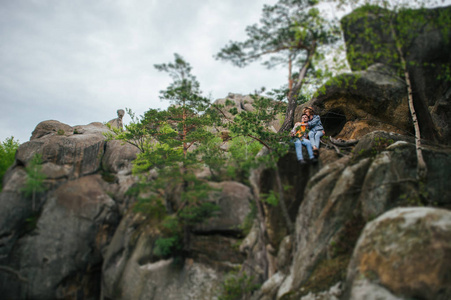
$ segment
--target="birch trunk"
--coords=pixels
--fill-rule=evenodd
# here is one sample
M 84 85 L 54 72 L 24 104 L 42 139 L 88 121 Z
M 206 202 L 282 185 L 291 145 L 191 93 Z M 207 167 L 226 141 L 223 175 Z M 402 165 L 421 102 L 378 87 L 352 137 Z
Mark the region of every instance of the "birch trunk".
M 395 41 L 397 51 L 400 58 L 402 70 L 404 74 L 405 83 L 407 88 L 408 101 L 409 107 L 410 112 L 414 127 L 415 135 L 415 141 L 417 160 L 417 178 L 420 182 L 424 182 L 426 178 L 427 174 L 427 166 L 424 159 L 422 149 L 420 128 L 414 104 L 412 89 L 412 85 L 410 79 L 410 75 L 408 71 L 406 62 L 402 48 L 399 42 L 395 31 L 392 23 L 391 26 L 392 35 Z

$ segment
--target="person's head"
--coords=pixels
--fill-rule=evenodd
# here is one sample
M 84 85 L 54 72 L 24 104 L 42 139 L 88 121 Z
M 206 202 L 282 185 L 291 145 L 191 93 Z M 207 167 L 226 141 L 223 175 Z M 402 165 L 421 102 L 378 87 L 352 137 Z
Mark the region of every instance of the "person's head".
M 125 114 L 125 111 L 121 109 L 119 109 L 118 111 L 117 109 L 117 114 L 120 119 L 122 119 Z
M 305 112 L 303 115 L 302 113 L 301 120 L 303 122 L 308 122 L 309 121 L 309 117 Z
M 311 107 L 306 107 L 303 109 L 303 113 L 308 115 L 309 117 L 314 115 L 314 109 Z

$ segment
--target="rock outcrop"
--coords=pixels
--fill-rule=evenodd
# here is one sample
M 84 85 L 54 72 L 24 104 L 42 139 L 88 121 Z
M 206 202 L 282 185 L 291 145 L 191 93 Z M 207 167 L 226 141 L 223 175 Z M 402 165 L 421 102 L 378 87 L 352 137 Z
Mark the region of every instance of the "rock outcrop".
M 14 299 L 48 299 L 80 297 L 86 299 L 98 299 L 100 292 L 101 267 L 104 254 L 120 219 L 121 214 L 126 208 L 124 197 L 125 191 L 136 182 L 131 173 L 131 161 L 135 159 L 138 151 L 114 142 L 107 143 L 103 134 L 109 129 L 100 123 L 74 127 L 55 121 L 46 121 L 38 124 L 29 142 L 22 144 L 17 151 L 15 164 L 4 180 L 4 188 L 0 196 L 0 263 L 20 273 L 28 282 L 22 282 L 7 274 L 0 273 L 2 279 L 1 290 L 4 297 Z M 25 168 L 36 153 L 42 157 L 42 172 L 46 178 L 43 183 L 48 191 L 37 195 L 37 208 L 33 211 L 30 199 L 22 193 L 26 178 Z M 119 189 L 117 181 L 123 183 Z
M 57 121 L 45 121 L 38 124 L 30 141 L 21 145 L 17 151 L 15 164 L 5 177 L 3 191 L 0 195 L 0 266 L 7 266 L 13 273 L 0 272 L 0 289 L 6 298 L 58 299 L 63 298 L 99 299 L 100 295 L 105 299 L 140 299 L 144 298 L 165 299 L 212 299 L 217 295 L 225 274 L 241 265 L 245 258 L 237 245 L 243 237 L 243 226 L 249 214 L 252 195 L 250 188 L 240 183 L 231 181 L 210 184 L 213 189 L 210 199 L 221 208 L 218 216 L 194 228 L 189 250 L 190 256 L 183 263 L 155 256 L 153 250 L 156 239 L 161 235 L 149 218 L 130 209 L 138 198 L 126 192 L 137 183 L 137 178 L 132 175 L 132 163 L 139 151 L 136 147 L 116 141 L 107 141 L 103 133 L 109 132 L 108 128 L 100 123 L 72 127 Z M 27 176 L 25 168 L 37 153 L 41 156 L 46 192 L 38 195 L 36 211 L 32 209 L 31 200 L 22 193 Z M 19 274 L 27 281 L 18 281 L 14 274 Z
M 253 102 L 254 104 L 254 99 L 249 95 L 244 95 L 229 93 L 226 98 L 221 99 L 217 99 L 214 104 L 224 107 L 223 111 L 226 117 L 230 119 L 233 119 L 234 114 L 249 111 L 254 111 Z M 275 132 L 279 130 L 283 121 L 283 116 L 281 115 L 274 120 L 268 124 L 267 124 L 269 128 Z
M 185 232 L 189 241 L 182 257 L 168 257 L 156 251 L 158 238 L 163 235 L 157 219 L 134 209 L 134 205 L 143 194 L 129 193 L 139 180 L 132 173 L 132 163 L 139 151 L 132 146 L 106 140 L 104 134 L 110 130 L 101 123 L 73 127 L 56 121 L 44 121 L 37 126 L 30 140 L 19 147 L 15 163 L 5 175 L 0 200 L 0 293 L 7 299 L 217 299 L 224 290 L 224 282 L 235 282 L 228 289 L 238 298 L 259 300 L 282 299 L 449 299 L 451 282 L 451 191 L 451 149 L 447 144 L 449 118 L 444 118 L 449 103 L 449 83 L 434 83 L 439 91 L 448 91 L 442 98 L 433 93 L 427 93 L 430 118 L 437 124 L 444 122 L 443 131 L 435 129 L 442 143 L 423 142 L 423 153 L 428 169 L 427 176 L 421 183 L 416 176 L 416 153 L 404 86 L 388 61 L 379 59 L 367 69 L 360 69 L 352 62 L 354 73 L 342 75 L 334 82 L 344 81 L 353 84 L 345 88 L 342 84 L 327 85 L 322 94 L 297 109 L 296 119 L 304 106 L 313 106 L 318 109 L 328 135 L 344 142 L 338 146 L 324 137 L 318 164 L 298 166 L 293 152 L 279 159 L 278 168 L 284 191 L 279 191 L 275 170 L 262 167 L 254 170 L 246 184 L 232 181 L 209 182 L 209 173 L 201 170 L 195 175 L 213 187 L 208 199 L 220 207 L 219 215 Z M 36 196 L 36 209 L 22 191 L 27 179 L 26 168 L 37 153 L 41 156 L 46 191 Z M 251 111 L 252 97 L 231 94 L 216 102 L 238 111 Z M 283 194 L 283 201 L 275 205 L 256 200 L 271 192 Z M 353 25 L 345 20 L 348 30 L 358 30 L 359 18 Z M 151 170 L 146 180 L 154 180 L 159 174 Z M 427 75 L 416 73 L 416 86 Z M 267 125 L 277 130 L 278 121 Z M 178 194 L 166 187 L 165 194 Z M 283 212 L 281 203 L 288 209 L 287 215 Z
M 349 266 L 347 278 L 348 291 L 344 299 L 377 299 L 375 298 L 394 299 L 406 298 L 413 299 L 449 299 L 451 295 L 450 277 L 451 268 L 450 264 L 451 246 L 451 211 L 442 209 L 424 208 L 399 208 L 387 212 L 365 226 L 357 244 Z
M 319 113 L 327 135 L 348 140 L 360 138 L 373 131 L 380 130 L 404 134 L 412 134 L 413 132 L 407 100 L 406 89 L 401 79 L 390 68 L 377 63 L 366 70 L 338 76 L 332 83 L 325 86 L 325 91 L 307 103 L 298 107 L 295 114 L 295 121 L 300 120 L 303 108 L 307 106 L 314 106 Z
M 425 139 L 436 140 L 446 144 L 450 144 L 451 130 L 448 122 L 451 102 L 451 82 L 443 79 L 451 62 L 451 57 L 448 51 L 451 39 L 451 32 L 443 29 L 448 27 L 451 10 L 451 6 L 438 8 L 415 11 L 407 10 L 400 13 L 393 22 L 400 22 L 409 14 L 418 14 L 417 22 L 411 23 L 409 30 L 415 33 L 412 38 L 403 49 L 408 63 L 408 70 L 413 86 L 413 93 L 417 115 L 421 126 L 422 135 Z M 341 21 L 347 48 L 353 50 L 347 52 L 348 61 L 353 71 L 364 71 L 369 65 L 377 63 L 396 69 L 400 64 L 396 61 L 397 53 L 393 36 L 385 22 L 388 11 L 372 7 L 371 9 L 361 8 L 344 17 Z M 365 28 L 369 28 L 374 33 L 370 41 L 365 37 Z M 397 36 L 405 33 L 397 32 Z M 381 55 L 373 55 L 377 52 Z

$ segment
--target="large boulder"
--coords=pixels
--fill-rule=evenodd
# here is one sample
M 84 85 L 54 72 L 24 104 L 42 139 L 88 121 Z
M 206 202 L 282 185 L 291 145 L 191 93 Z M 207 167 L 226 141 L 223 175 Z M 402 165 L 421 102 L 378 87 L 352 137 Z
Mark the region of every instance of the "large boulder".
M 0 194 L 0 259 L 7 257 L 18 237 L 23 234 L 23 229 L 26 223 L 26 219 L 32 215 L 32 206 L 31 199 L 24 198 L 20 190 L 24 184 L 26 179 L 26 174 L 23 168 L 16 168 L 16 169 L 7 173 L 8 177 L 5 179 L 5 183 L 3 190 Z
M 414 208 L 398 208 L 385 213 L 375 220 L 367 224 L 358 242 L 349 266 L 347 279 L 348 291 L 344 299 L 451 299 L 451 214 L 449 210 L 416 207 Z
M 36 154 L 41 155 L 42 161 L 46 166 L 44 170 L 49 178 L 55 177 L 56 178 L 64 177 L 66 179 L 73 179 L 78 177 L 95 173 L 100 170 L 102 158 L 105 150 L 105 138 L 102 133 L 109 131 L 102 123 L 93 123 L 85 126 L 79 126 L 79 130 L 83 134 L 63 134 L 53 133 L 34 138 L 28 142 L 21 144 L 17 151 L 16 158 L 16 164 L 26 166 Z M 51 126 L 55 121 L 46 121 L 39 124 L 37 128 L 45 127 L 50 123 Z
M 37 139 L 47 135 L 69 135 L 73 134 L 74 128 L 68 125 L 55 120 L 46 120 L 48 121 L 43 121 L 38 124 L 32 133 L 32 135 L 30 139 L 31 140 Z
M 139 152 L 138 148 L 127 143 L 124 143 L 120 141 L 113 140 L 108 142 L 106 146 L 105 153 L 103 157 L 102 164 L 102 169 L 107 172 L 123 175 L 130 175 L 132 172 L 132 165 L 131 163 L 136 157 Z
M 13 273 L 0 272 L 0 290 L 5 291 L 5 297 L 13 298 L 30 297 L 34 299 L 44 299 L 67 298 L 77 294 L 86 299 L 98 299 L 100 295 L 100 269 L 107 246 L 117 226 L 119 216 L 125 213 L 135 200 L 133 195 L 127 195 L 127 190 L 138 181 L 131 173 L 131 164 L 137 153 L 136 148 L 113 141 L 107 142 L 104 133 L 109 132 L 107 127 L 98 122 L 73 127 L 56 121 L 45 121 L 38 124 L 30 141 L 21 145 L 17 151 L 15 164 L 5 173 L 3 190 L 0 194 L 0 264 L 15 271 L 28 282 L 18 282 Z M 23 193 L 28 177 L 26 168 L 37 153 L 42 157 L 41 173 L 45 176 L 43 183 L 46 191 L 36 194 L 35 201 Z
M 242 226 L 251 211 L 250 204 L 253 198 L 250 188 L 238 182 L 229 181 L 219 182 L 220 183 L 212 182 L 209 184 L 214 190 L 211 195 L 211 199 L 219 208 L 218 214 L 210 219 L 196 226 L 195 232 L 201 234 L 217 233 L 232 234 L 236 236 L 241 235 L 242 230 Z
M 76 293 L 85 299 L 98 299 L 100 291 L 100 267 L 102 260 L 102 254 L 105 250 L 117 222 L 117 215 L 114 201 L 102 190 L 99 175 L 94 175 L 67 182 L 49 194 L 40 216 L 35 213 L 29 221 L 27 235 L 17 241 L 8 260 L 8 264 L 12 269 L 19 270 L 21 274 L 28 282 L 19 282 L 6 275 L 1 281 L 3 296 L 12 299 L 22 298 L 43 299 L 51 299 L 71 297 Z
M 359 191 L 354 187 L 361 185 L 365 174 L 370 164 L 369 159 L 365 159 L 353 165 L 346 166 L 341 160 L 324 168 L 310 179 L 309 187 L 306 191 L 304 200 L 300 206 L 296 222 L 295 243 L 296 247 L 294 253 L 291 277 L 285 284 L 291 284 L 291 289 L 298 290 L 304 282 L 305 283 L 312 273 L 318 267 L 318 263 L 324 258 L 329 244 L 345 225 L 346 222 L 358 214 L 358 201 Z M 279 293 L 280 297 L 287 291 L 283 287 Z
M 371 132 L 377 130 L 389 131 L 402 134 L 413 132 L 407 100 L 407 91 L 400 78 L 390 69 L 379 63 L 363 71 L 357 71 L 353 73 L 341 75 L 326 85 L 324 90 L 306 104 L 297 107 L 295 114 L 295 121 L 299 121 L 304 107 L 309 106 L 314 107 L 320 116 L 327 135 L 347 140 L 358 139 Z
M 425 183 L 419 183 L 416 179 L 416 157 L 415 146 L 412 138 L 396 134 L 378 131 L 367 135 L 360 140 L 352 157 L 345 157 L 325 165 L 308 178 L 296 220 L 296 230 L 293 243 L 293 261 L 288 272 L 283 272 L 282 265 L 276 278 L 270 279 L 263 285 L 267 294 L 263 294 L 261 299 L 274 299 L 298 299 L 308 294 L 317 295 L 327 294 L 331 287 L 345 280 L 347 266 L 360 233 L 367 222 L 395 207 L 421 205 L 435 205 L 449 208 L 451 196 L 446 185 L 451 179 L 451 172 L 448 171 L 451 166 L 451 153 L 449 148 L 427 145 L 423 146 L 424 156 L 429 170 Z M 303 175 L 308 176 L 306 171 Z
M 250 112 L 255 110 L 254 105 L 253 107 L 254 99 L 249 95 L 244 95 L 239 94 L 229 93 L 226 98 L 220 99 L 215 100 L 214 104 L 225 107 L 222 110 L 227 118 L 233 119 L 234 115 L 235 114 L 243 112 Z M 276 119 L 267 124 L 270 129 L 274 131 L 278 131 L 283 123 L 283 115 L 277 115 Z
M 406 54 L 406 59 L 412 86 L 416 110 L 423 138 L 439 141 L 446 144 L 450 144 L 451 130 L 449 123 L 449 113 L 451 109 L 451 83 L 446 78 L 446 71 L 451 61 L 451 57 L 448 51 L 451 39 L 451 32 L 443 29 L 450 27 L 449 16 L 451 12 L 451 6 L 431 9 L 413 10 L 405 10 L 394 16 L 394 22 L 405 22 L 406 16 L 417 14 L 416 20 L 408 25 L 412 37 L 403 49 Z M 353 71 L 361 71 L 375 63 L 380 63 L 393 68 L 399 68 L 400 63 L 397 59 L 398 55 L 390 26 L 385 25 L 389 20 L 391 12 L 378 7 L 363 7 L 352 12 L 341 20 L 347 51 L 348 61 Z M 405 34 L 405 32 L 396 31 L 397 36 Z M 371 39 L 368 38 L 367 33 L 371 33 Z
M 194 258 L 187 258 L 182 261 L 173 259 L 163 259 L 155 254 L 154 249 L 156 240 L 161 234 L 153 220 L 146 218 L 144 215 L 130 211 L 122 219 L 108 248 L 102 268 L 102 295 L 106 299 L 212 299 L 219 293 L 218 289 L 223 277 L 223 272 L 218 269 L 218 264 L 228 265 L 231 258 L 237 258 L 237 251 L 232 252 L 233 246 L 237 241 L 229 238 L 209 239 L 211 236 L 199 236 L 192 239 L 191 248 Z M 230 266 L 240 262 L 234 261 Z
M 365 176 L 361 187 L 360 202 L 364 219 L 370 220 L 378 216 L 391 208 L 399 206 L 426 205 L 434 205 L 447 208 L 451 207 L 451 194 L 447 184 L 451 179 L 451 149 L 441 147 L 423 146 L 423 155 L 428 168 L 426 181 L 418 183 L 416 179 L 416 172 L 417 160 L 415 148 L 412 138 L 383 132 L 374 132 L 364 137 L 355 147 L 356 157 L 372 157 L 372 163 Z

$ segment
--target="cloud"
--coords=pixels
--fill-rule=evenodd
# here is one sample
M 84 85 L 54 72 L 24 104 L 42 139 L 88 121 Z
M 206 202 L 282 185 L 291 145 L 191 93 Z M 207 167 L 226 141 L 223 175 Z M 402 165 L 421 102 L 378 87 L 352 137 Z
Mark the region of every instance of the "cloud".
M 212 57 L 230 40 L 240 40 L 245 38 L 245 27 L 258 21 L 264 3 L 273 4 L 275 0 L 246 1 L 192 0 L 141 1 L 125 0 L 107 1 L 103 0 L 93 1 L 87 0 L 67 1 L 47 0 L 37 1 L 18 0 L 3 2 L 0 11 L 0 94 L 3 116 L 0 120 L 0 142 L 12 135 L 24 142 L 28 140 L 34 127 L 41 121 L 52 119 L 71 125 L 87 124 L 96 121 L 105 122 L 115 117 L 117 108 L 130 108 L 140 115 L 150 108 L 165 108 L 169 103 L 161 102 L 158 95 L 171 81 L 167 75 L 156 70 L 153 65 L 173 61 L 173 53 L 179 53 L 190 63 L 205 95 L 211 95 L 213 100 L 224 97 L 230 92 L 246 94 L 262 86 L 277 87 L 285 82 L 285 70 L 267 70 L 256 64 L 244 69 L 237 68 L 228 63 L 217 61 Z

